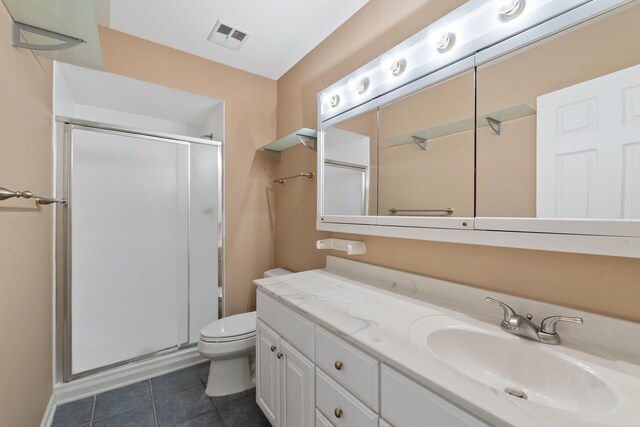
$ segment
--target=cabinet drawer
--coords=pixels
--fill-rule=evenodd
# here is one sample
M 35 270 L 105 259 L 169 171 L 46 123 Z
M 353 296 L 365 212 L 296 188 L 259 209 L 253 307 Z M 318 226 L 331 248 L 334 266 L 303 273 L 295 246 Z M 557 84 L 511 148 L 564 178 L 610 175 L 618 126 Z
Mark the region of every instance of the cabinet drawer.
M 405 376 L 383 364 L 382 369 L 381 402 L 382 408 L 381 412 L 382 416 L 396 427 L 431 426 L 437 427 L 441 426 L 454 427 L 486 427 L 487 425 L 462 409 L 451 403 Z
M 333 334 L 319 327 L 316 330 L 316 364 L 327 374 L 350 391 L 375 411 L 379 411 L 379 362 L 375 359 Z
M 330 422 L 337 427 L 378 427 L 378 415 L 371 410 L 354 396 L 324 373 L 318 368 L 316 368 L 316 407 Z
M 317 408 L 315 411 L 315 426 L 318 427 L 334 427 L 334 426 Z
M 257 292 L 257 317 L 269 326 L 289 343 L 306 356 L 313 361 L 315 360 L 315 324 L 309 320 L 295 312 L 261 291 Z

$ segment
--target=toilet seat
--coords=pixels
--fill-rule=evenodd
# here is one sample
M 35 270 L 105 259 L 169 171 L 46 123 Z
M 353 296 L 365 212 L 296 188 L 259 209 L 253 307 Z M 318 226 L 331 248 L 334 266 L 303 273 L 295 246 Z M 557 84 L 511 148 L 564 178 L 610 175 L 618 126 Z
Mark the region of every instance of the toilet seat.
M 209 343 L 215 343 L 232 342 L 255 338 L 255 331 L 250 333 L 235 336 L 223 337 L 208 337 L 201 334 L 200 339 L 201 341 Z
M 209 343 L 214 343 L 233 342 L 250 339 L 254 339 L 256 332 L 256 311 L 231 316 L 215 321 L 205 326 L 200 333 L 200 340 Z

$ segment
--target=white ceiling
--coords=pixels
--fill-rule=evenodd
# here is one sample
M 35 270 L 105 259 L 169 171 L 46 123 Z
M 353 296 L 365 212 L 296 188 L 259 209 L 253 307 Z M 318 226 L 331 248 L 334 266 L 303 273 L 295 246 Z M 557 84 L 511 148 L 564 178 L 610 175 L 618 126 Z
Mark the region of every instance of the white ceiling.
M 101 24 L 113 29 L 272 79 L 278 79 L 323 40 L 368 2 L 368 0 L 96 0 L 98 19 Z M 250 35 L 238 52 L 208 41 L 207 37 L 218 19 L 224 23 Z

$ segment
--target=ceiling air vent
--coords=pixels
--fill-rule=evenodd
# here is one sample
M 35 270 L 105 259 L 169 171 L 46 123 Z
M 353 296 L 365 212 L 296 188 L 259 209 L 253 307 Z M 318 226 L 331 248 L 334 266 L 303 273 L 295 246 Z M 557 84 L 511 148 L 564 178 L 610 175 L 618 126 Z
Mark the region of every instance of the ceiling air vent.
M 242 31 L 240 31 L 228 25 L 223 24 L 219 19 L 215 24 L 207 39 L 212 42 L 224 46 L 233 50 L 238 51 L 248 38 L 248 34 Z

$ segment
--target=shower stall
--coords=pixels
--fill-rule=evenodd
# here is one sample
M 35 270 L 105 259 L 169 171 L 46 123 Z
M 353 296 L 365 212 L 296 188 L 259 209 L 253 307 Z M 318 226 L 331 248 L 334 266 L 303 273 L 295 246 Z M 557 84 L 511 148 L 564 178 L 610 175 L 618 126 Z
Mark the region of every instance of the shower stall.
M 56 228 L 56 307 L 57 379 L 67 382 L 125 364 L 192 347 L 197 344 L 200 328 L 220 317 L 218 306 L 222 286 L 223 222 L 222 189 L 222 144 L 211 137 L 191 137 L 164 131 L 174 129 L 168 126 L 160 131 L 150 131 L 128 126 L 129 122 L 120 113 L 110 115 L 108 123 L 56 115 L 57 194 L 65 197 L 67 203 L 57 211 Z M 177 95 L 168 93 L 173 102 Z

